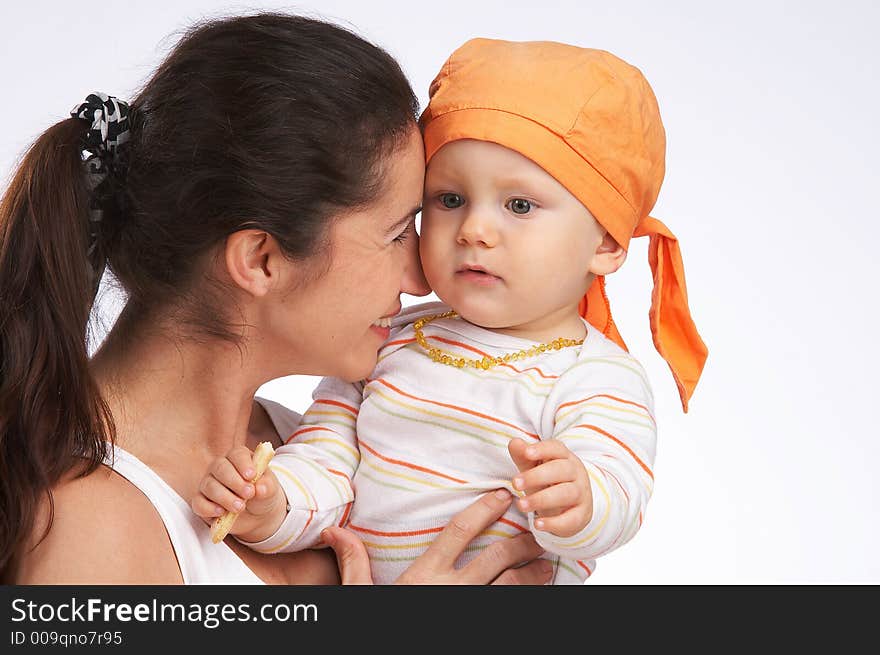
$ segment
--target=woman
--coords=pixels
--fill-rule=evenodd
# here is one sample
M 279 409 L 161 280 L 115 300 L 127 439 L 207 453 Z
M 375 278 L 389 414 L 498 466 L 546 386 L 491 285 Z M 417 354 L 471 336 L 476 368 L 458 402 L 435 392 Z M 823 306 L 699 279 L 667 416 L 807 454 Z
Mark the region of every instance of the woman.
M 379 324 L 400 309 L 399 293 L 423 295 L 429 291 L 418 263 L 414 218 L 420 204 L 424 169 L 422 144 L 415 124 L 416 100 L 398 65 L 383 51 L 335 25 L 293 16 L 264 14 L 203 24 L 184 37 L 129 108 L 106 96 L 94 96 L 37 140 L 11 182 L 0 208 L 0 484 L 2 580 L 8 583 L 335 583 L 341 577 L 330 550 L 264 557 L 232 540 L 210 545 L 206 528 L 186 507 L 209 463 L 237 444 L 281 443 L 297 416 L 272 402 L 254 403 L 254 392 L 268 380 L 291 374 L 332 375 L 354 380 L 369 374 L 387 330 Z M 541 583 L 550 577 L 539 561 L 514 569 L 540 552 L 530 537 L 511 539 L 458 572 L 452 564 L 467 542 L 505 510 L 511 499 L 489 495 L 457 517 L 400 582 Z M 88 359 L 85 328 L 103 267 L 108 265 L 128 293 L 128 302 L 100 350 Z M 363 547 L 350 532 L 335 528 L 326 538 L 337 554 L 342 582 L 370 582 Z

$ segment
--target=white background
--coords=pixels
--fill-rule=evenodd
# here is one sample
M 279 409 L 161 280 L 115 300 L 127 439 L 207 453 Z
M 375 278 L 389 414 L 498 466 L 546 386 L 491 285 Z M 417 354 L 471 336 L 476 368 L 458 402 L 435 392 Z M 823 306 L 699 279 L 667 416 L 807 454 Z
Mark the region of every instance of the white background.
M 173 44 L 177 33 L 198 18 L 261 8 L 282 8 L 345 23 L 399 58 L 424 106 L 429 82 L 450 52 L 471 36 L 555 40 L 609 50 L 641 68 L 659 98 L 668 138 L 667 177 L 653 215 L 664 220 L 682 241 L 692 313 L 711 353 L 688 415 L 683 415 L 667 366 L 652 347 L 646 322 L 651 283 L 643 240 L 634 240 L 626 266 L 609 280 L 609 293 L 622 334 L 653 380 L 660 429 L 655 491 L 642 530 L 629 545 L 601 559 L 591 584 L 880 583 L 877 470 L 880 451 L 878 423 L 877 264 L 878 115 L 879 11 L 875 2 L 688 2 L 529 1 L 355 2 L 235 5 L 195 0 L 99 3 L 31 1 L 0 7 L 0 173 L 5 178 L 29 142 L 94 89 L 130 98 Z M 302 411 L 307 407 L 314 378 L 292 378 L 270 382 L 260 393 Z M 112 298 L 103 310 L 112 316 Z

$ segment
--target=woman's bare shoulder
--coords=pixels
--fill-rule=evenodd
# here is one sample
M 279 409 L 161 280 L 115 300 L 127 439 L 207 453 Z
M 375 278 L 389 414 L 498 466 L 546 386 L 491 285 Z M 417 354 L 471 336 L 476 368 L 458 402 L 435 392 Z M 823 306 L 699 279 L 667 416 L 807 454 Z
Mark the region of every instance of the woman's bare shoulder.
M 50 516 L 50 505 L 47 498 L 41 504 L 31 543 L 36 544 L 21 560 L 16 581 L 20 584 L 178 584 L 182 582 L 179 566 L 163 522 L 151 503 L 135 486 L 105 466 L 99 466 L 95 471 L 80 477 L 69 475 L 53 489 L 52 525 L 47 535 L 41 540 Z

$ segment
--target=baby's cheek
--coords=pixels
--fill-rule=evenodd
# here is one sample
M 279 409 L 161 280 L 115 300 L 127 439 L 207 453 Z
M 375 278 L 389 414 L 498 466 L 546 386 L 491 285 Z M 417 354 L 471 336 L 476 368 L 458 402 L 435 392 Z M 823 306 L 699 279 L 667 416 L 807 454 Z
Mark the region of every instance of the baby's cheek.
M 443 262 L 448 261 L 449 257 L 444 253 L 448 252 L 448 248 L 443 246 L 443 235 L 439 234 L 437 229 L 430 229 L 426 232 L 423 227 L 423 233 L 420 237 L 420 258 L 422 266 L 429 283 L 432 283 L 432 278 L 436 278 L 441 271 Z

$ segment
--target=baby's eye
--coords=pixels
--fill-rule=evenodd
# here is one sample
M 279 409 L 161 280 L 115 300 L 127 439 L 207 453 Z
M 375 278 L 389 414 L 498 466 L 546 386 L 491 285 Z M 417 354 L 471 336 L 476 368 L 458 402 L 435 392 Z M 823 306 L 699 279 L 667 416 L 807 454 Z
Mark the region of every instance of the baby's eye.
M 507 206 L 514 214 L 528 214 L 532 208 L 530 201 L 522 198 L 515 198 L 508 201 Z
M 440 201 L 445 208 L 452 209 L 459 208 L 463 204 L 463 200 L 460 195 L 452 193 L 445 193 L 440 195 Z

